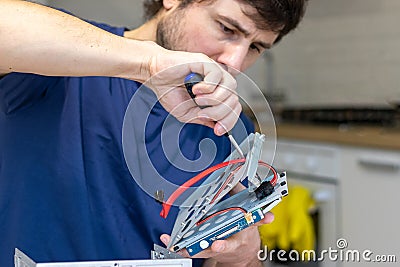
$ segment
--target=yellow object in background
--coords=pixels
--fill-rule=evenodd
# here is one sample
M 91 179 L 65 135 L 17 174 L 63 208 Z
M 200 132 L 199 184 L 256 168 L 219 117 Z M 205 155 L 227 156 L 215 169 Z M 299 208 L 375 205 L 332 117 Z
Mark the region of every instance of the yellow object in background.
M 297 251 L 301 254 L 304 250 L 315 250 L 315 231 L 313 222 L 309 210 L 315 207 L 315 202 L 312 198 L 311 193 L 306 188 L 299 186 L 295 186 L 293 187 L 289 187 L 289 193 L 287 197 L 283 198 L 282 202 L 271 210 L 275 214 L 275 219 L 273 223 L 266 225 L 260 226 L 259 229 L 262 245 L 267 247 L 269 251 L 279 248 L 288 251 L 292 249 Z M 306 257 L 311 255 L 305 253 Z

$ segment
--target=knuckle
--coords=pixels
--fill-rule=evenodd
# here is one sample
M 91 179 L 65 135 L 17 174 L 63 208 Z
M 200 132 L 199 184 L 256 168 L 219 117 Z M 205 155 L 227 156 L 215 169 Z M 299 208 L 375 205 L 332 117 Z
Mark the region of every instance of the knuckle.
M 235 81 L 237 80 L 232 77 L 231 78 L 232 82 L 231 87 L 232 85 L 232 88 L 236 89 L 238 85 L 237 81 Z
M 236 93 L 235 95 L 234 93 L 233 98 L 235 104 L 239 102 L 239 97 Z M 240 106 L 239 104 L 238 106 Z
M 230 79 L 225 82 L 225 86 L 230 92 L 231 93 L 235 95 L 237 94 L 236 91 L 237 85 L 237 81 L 233 78 L 231 79 Z
M 236 115 L 239 116 L 242 111 L 242 107 L 239 103 L 239 105 L 237 105 Z

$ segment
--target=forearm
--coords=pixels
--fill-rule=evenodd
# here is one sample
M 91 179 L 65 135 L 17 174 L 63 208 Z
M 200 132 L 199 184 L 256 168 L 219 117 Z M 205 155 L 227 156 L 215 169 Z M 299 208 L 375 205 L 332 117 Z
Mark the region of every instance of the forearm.
M 0 0 L 0 53 L 1 57 L 0 66 L 0 73 L 19 72 L 27 72 L 48 75 L 79 76 L 110 76 L 131 78 L 142 81 L 148 77 L 148 66 L 142 65 L 150 62 L 152 50 L 147 48 L 159 47 L 152 43 L 136 41 L 109 33 L 79 19 L 59 11 L 39 5 L 23 1 Z

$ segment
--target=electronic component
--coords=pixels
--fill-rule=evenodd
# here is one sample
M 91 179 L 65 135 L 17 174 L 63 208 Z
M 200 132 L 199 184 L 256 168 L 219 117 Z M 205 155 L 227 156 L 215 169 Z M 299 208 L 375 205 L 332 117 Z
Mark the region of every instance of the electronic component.
M 242 159 L 241 154 L 236 149 L 224 162 L 204 171 L 187 182 L 171 195 L 169 199 L 163 204 L 162 216 L 166 218 L 170 207 L 177 198 L 189 187 L 209 175 L 204 181 L 202 186 L 198 187 L 182 204 L 171 235 L 171 240 L 166 249 L 176 252 L 186 248 L 190 256 L 210 247 L 214 240 L 225 239 L 262 220 L 267 212 L 277 205 L 288 192 L 286 173 L 278 174 L 272 166 L 260 160 L 262 145 L 265 139 L 264 135 L 256 133 L 249 135 L 247 139 L 242 142 L 241 149 L 246 157 Z M 248 188 L 226 199 L 220 201 L 233 187 L 247 178 L 249 182 Z M 265 179 L 261 180 L 260 174 L 264 174 Z
M 196 226 L 177 243 L 172 248 L 173 251 L 178 251 L 183 248 L 187 249 L 188 253 L 192 256 L 204 249 L 208 248 L 215 240 L 224 239 L 258 222 L 263 219 L 265 214 L 278 204 L 288 192 L 287 185 L 281 186 L 281 182 L 286 182 L 286 174 L 280 177 L 273 193 L 261 200 L 258 199 L 255 192 L 251 192 L 244 190 L 237 194 L 219 203 L 212 208 Z

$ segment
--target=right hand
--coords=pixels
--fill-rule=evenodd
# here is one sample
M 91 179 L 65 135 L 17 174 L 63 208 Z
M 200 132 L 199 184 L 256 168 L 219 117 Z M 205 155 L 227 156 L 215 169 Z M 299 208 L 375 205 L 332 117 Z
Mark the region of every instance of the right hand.
M 0 75 L 12 72 L 32 73 L 49 76 L 101 76 L 126 78 L 143 82 L 155 92 L 164 108 L 180 121 L 201 124 L 214 128 L 214 132 L 219 135 L 233 128 L 239 116 L 241 109 L 236 92 L 236 82 L 234 78 L 213 60 L 203 54 L 173 51 L 169 51 L 150 41 L 143 41 L 117 36 L 63 12 L 26 1 L 1 1 L 0 16 L 0 53 L 2 57 L 0 61 Z M 210 106 L 201 110 L 191 99 L 183 85 L 184 78 L 191 72 L 196 72 L 204 76 L 204 81 L 193 87 L 193 92 L 197 94 L 196 101 L 198 105 Z
M 158 53 L 152 57 L 148 66 L 149 80 L 144 84 L 154 91 L 163 107 L 181 122 L 202 124 L 213 128 L 216 135 L 221 135 L 233 128 L 237 121 L 242 110 L 236 90 L 237 84 L 235 78 L 226 71 L 217 63 L 204 54 L 174 51 L 167 50 L 162 47 L 155 48 Z M 204 81 L 198 84 L 193 87 L 193 92 L 196 96 L 194 103 L 183 84 L 185 78 L 190 72 L 195 72 L 200 74 L 204 77 Z M 199 108 L 199 106 L 208 106 L 205 108 Z

